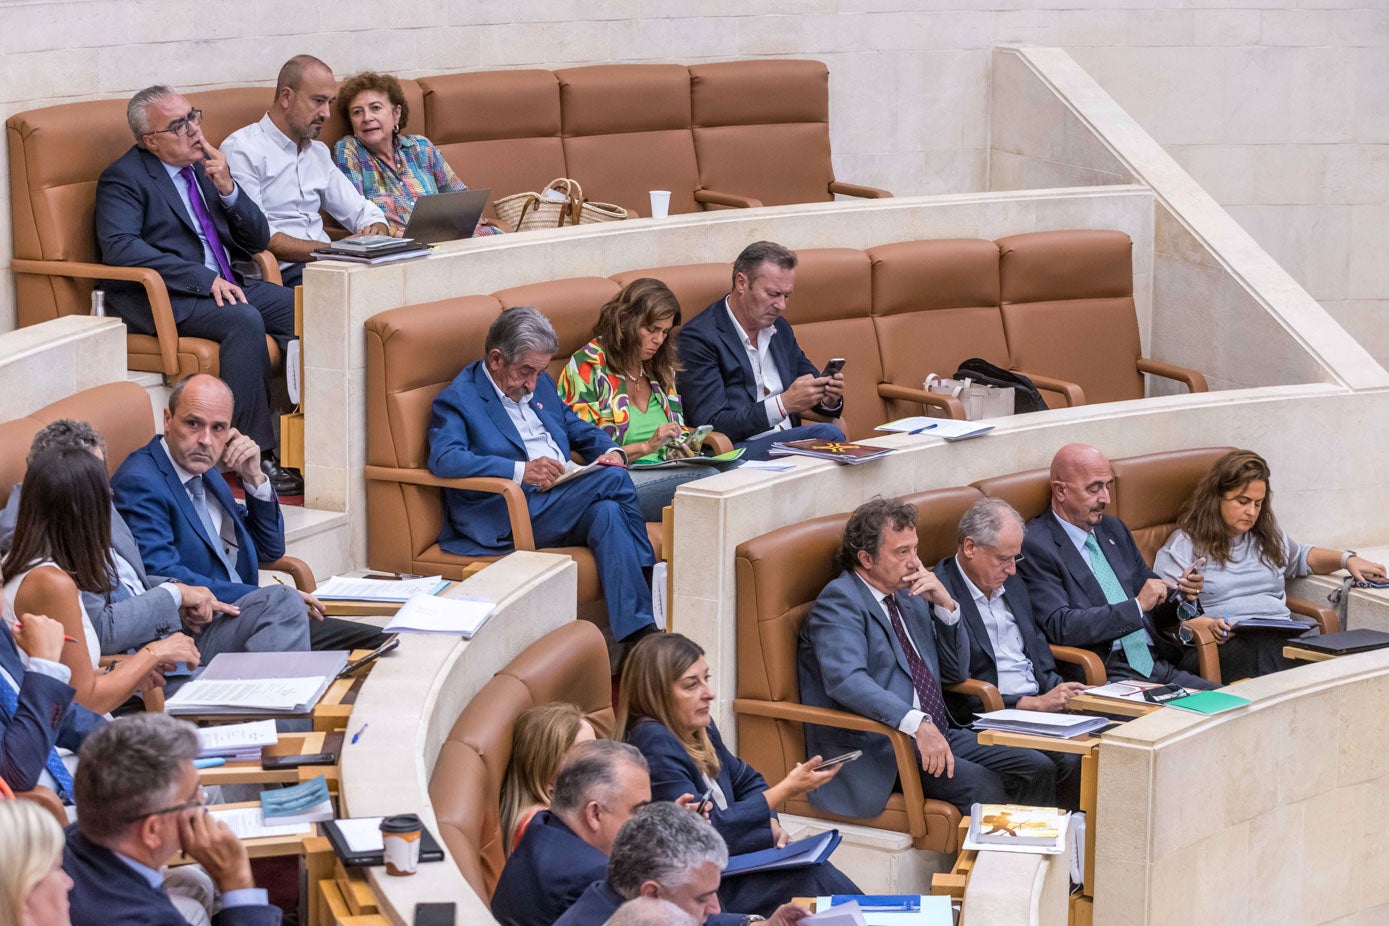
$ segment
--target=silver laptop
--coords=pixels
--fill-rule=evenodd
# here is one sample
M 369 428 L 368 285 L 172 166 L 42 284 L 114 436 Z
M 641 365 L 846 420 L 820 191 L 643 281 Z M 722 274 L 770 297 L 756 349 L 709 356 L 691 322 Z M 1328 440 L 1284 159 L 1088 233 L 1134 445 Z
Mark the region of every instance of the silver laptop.
M 435 244 L 472 237 L 491 193 L 491 189 L 464 190 L 422 196 L 417 200 L 404 232 L 404 237 L 428 244 Z

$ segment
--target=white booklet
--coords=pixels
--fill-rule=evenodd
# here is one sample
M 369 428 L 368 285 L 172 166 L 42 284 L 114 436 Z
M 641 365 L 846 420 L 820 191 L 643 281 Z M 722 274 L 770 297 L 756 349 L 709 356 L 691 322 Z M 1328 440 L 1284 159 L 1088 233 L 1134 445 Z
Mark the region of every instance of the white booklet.
M 920 416 L 895 420 L 876 427 L 875 431 L 916 434 L 942 438 L 948 441 L 955 441 L 976 437 L 993 430 L 995 426 L 991 424 L 982 424 L 978 422 Z
M 311 704 L 323 681 L 321 677 L 237 679 L 213 679 L 201 678 L 188 682 L 174 695 L 166 701 L 166 711 L 173 714 L 184 712 L 219 712 L 224 710 L 258 711 L 289 711 L 304 710 L 306 704 Z
M 256 721 L 204 727 L 197 730 L 201 746 L 200 757 L 260 757 L 263 747 L 275 745 L 278 740 L 277 728 L 273 720 Z
M 260 806 L 246 808 L 214 809 L 209 810 L 210 815 L 227 824 L 239 839 L 287 836 L 309 834 L 314 830 L 310 823 L 278 824 L 266 824 Z
M 408 579 L 378 579 L 334 576 L 318 585 L 313 594 L 320 599 L 390 602 L 403 602 L 413 595 L 418 593 L 435 594 L 449 584 L 440 575 Z
M 387 633 L 430 633 L 459 635 L 469 640 L 497 608 L 495 603 L 475 598 L 447 598 L 424 594 L 417 594 L 409 599 L 396 613 L 384 629 Z

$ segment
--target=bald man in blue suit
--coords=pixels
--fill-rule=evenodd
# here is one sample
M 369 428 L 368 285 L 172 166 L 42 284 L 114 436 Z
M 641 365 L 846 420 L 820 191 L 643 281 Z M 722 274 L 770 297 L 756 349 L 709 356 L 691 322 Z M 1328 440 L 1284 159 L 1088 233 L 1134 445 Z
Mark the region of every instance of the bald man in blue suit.
M 504 311 L 488 330 L 484 358 L 467 366 L 435 400 L 429 436 L 429 470 L 437 476 L 448 478 L 488 477 L 513 480 L 523 488 L 537 547 L 588 545 L 595 559 L 614 639 L 631 641 L 655 629 L 650 590 L 642 571 L 655 559 L 623 452 L 603 431 L 579 418 L 563 402 L 545 368 L 557 348 L 557 338 L 548 320 L 533 307 L 517 307 Z M 444 550 L 461 556 L 496 555 L 515 549 L 505 500 L 497 494 L 449 488 L 444 490 L 447 517 L 439 541 Z M 557 486 L 572 452 L 585 460 L 613 464 Z

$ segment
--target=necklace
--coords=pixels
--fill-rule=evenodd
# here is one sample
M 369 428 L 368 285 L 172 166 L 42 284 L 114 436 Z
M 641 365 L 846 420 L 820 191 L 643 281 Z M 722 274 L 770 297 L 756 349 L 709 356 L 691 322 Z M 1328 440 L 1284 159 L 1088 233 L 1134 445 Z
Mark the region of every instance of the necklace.
M 645 369 L 644 363 L 640 365 L 638 374 L 634 375 L 629 373 L 624 373 L 622 374 L 625 379 L 634 383 L 649 381 Z

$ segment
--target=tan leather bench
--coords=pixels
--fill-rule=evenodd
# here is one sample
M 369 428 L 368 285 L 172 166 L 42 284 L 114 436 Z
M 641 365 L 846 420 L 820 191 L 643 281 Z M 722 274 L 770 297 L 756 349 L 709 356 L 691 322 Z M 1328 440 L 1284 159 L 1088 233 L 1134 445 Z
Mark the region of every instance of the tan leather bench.
M 532 707 L 562 701 L 578 705 L 599 736 L 610 736 L 615 726 L 605 641 L 596 626 L 577 620 L 549 633 L 529 646 L 479 690 L 459 716 L 440 749 L 428 787 L 441 839 L 477 895 L 490 900 L 505 859 L 504 837 L 500 822 L 500 791 L 510 759 L 514 724 L 521 713 Z

